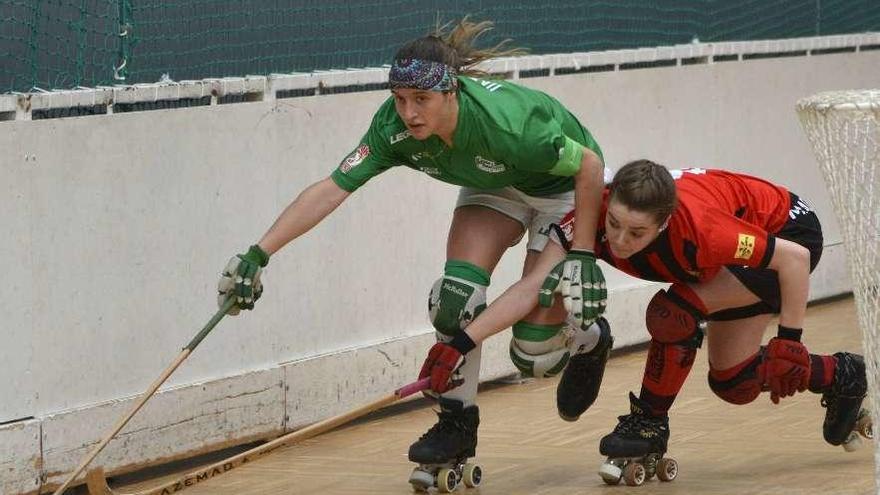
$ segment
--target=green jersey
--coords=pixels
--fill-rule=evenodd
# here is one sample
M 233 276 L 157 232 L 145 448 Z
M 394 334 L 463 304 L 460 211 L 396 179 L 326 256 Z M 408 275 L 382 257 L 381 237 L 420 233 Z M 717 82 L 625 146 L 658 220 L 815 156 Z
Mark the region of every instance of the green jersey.
M 385 101 L 375 115 L 370 127 L 355 150 L 345 158 L 331 176 L 335 183 L 344 190 L 352 192 L 375 176 L 392 167 L 405 166 L 425 173 L 444 182 L 481 189 L 495 189 L 511 186 L 530 196 L 545 196 L 573 190 L 576 168 L 565 164 L 562 155 L 567 143 L 576 142 L 602 156 L 600 148 L 587 129 L 557 100 L 542 92 L 501 80 L 484 80 L 461 76 L 459 80 L 458 100 L 459 114 L 451 148 L 435 135 L 421 141 L 413 138 L 396 112 L 393 97 Z

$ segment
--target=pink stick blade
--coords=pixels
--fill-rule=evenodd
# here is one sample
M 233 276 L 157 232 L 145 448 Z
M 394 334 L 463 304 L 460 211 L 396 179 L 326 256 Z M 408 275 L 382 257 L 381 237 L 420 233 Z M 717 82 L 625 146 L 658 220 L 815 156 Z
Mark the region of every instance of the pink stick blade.
M 430 382 L 430 378 L 427 377 L 417 381 L 409 384 L 402 387 L 395 391 L 395 393 L 398 397 L 403 398 L 426 389 L 429 387 Z

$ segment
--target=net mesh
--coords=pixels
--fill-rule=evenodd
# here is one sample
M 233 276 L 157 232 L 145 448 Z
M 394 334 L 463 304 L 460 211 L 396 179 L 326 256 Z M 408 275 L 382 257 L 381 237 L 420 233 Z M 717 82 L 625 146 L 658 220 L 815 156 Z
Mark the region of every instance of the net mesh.
M 848 257 L 859 322 L 863 332 L 863 343 L 869 388 L 868 395 L 875 425 L 880 424 L 880 382 L 877 375 L 880 370 L 880 271 L 880 90 L 823 92 L 798 101 L 797 112 L 817 158 L 831 196 L 833 206 L 841 227 Z M 875 435 L 875 484 L 880 494 L 880 439 Z
M 0 91 L 28 91 L 35 86 L 46 89 L 119 83 L 157 82 L 164 73 L 174 80 L 376 66 L 387 63 L 401 44 L 426 33 L 438 21 L 449 21 L 470 14 L 477 20 L 494 20 L 497 28 L 481 40 L 488 45 L 508 38 L 535 54 L 580 52 L 689 43 L 695 38 L 705 42 L 771 39 L 880 31 L 880 3 L 875 0 L 552 0 L 541 2 L 522 0 L 367 0 L 355 2 L 343 0 L 0 0 Z

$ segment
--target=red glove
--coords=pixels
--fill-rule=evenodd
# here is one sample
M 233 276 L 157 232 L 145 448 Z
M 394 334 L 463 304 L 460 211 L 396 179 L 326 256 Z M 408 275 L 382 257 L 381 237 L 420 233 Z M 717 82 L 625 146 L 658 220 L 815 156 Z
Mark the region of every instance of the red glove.
M 807 389 L 809 382 L 811 367 L 811 362 L 809 353 L 805 346 L 799 341 L 801 330 L 780 326 L 778 336 L 773 338 L 768 342 L 762 363 L 758 366 L 758 373 L 763 384 L 771 391 L 771 401 L 775 404 L 779 403 L 780 398 L 794 395 L 795 392 L 801 392 Z
M 432 346 L 419 374 L 419 380 L 430 376 L 430 389 L 434 392 L 441 394 L 462 384 L 463 379 L 452 379 L 453 374 L 464 362 L 464 355 L 476 346 L 472 340 L 464 331 L 460 331 L 449 343 L 439 342 Z

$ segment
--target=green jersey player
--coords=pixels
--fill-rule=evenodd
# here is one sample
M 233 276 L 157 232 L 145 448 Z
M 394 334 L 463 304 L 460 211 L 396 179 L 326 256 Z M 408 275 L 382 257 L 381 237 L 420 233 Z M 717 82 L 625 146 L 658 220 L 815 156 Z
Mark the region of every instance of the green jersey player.
M 235 296 L 237 303 L 232 312 L 252 308 L 262 289 L 258 275 L 273 253 L 314 226 L 365 183 L 389 168 L 403 166 L 461 187 L 448 237 L 445 271 L 431 289 L 428 310 L 439 342 L 430 349 L 420 376 L 428 377 L 435 366 L 457 369 L 452 381 L 431 383 L 431 389 L 440 396 L 440 422 L 410 448 L 409 458 L 420 464 L 410 481 L 416 486 L 429 486 L 442 466 L 452 467 L 452 485 L 462 478 L 464 460 L 474 455 L 478 412 L 475 402 L 480 367 L 480 350 L 462 329 L 486 307 L 485 294 L 492 272 L 504 251 L 528 234 L 524 274 L 529 274 L 548 239 L 548 227 L 578 205 L 571 252 L 561 263 L 563 298 L 549 308 L 537 308 L 513 325 L 510 358 L 524 374 L 543 377 L 578 368 L 580 376 L 563 378 L 582 383 L 587 390 L 599 390 L 589 379 L 601 375 L 611 342 L 609 328 L 600 317 L 605 305 L 605 281 L 592 250 L 606 174 L 600 148 L 587 129 L 558 101 L 543 93 L 505 81 L 486 78 L 474 66 L 492 57 L 520 53 L 500 45 L 482 50 L 472 46 L 473 40 L 492 27 L 490 22 L 475 23 L 464 19 L 448 33 L 443 29 L 405 44 L 397 53 L 389 73 L 390 98 L 379 108 L 362 140 L 328 177 L 308 187 L 284 210 L 269 231 L 248 252 L 232 258 L 220 281 L 220 300 Z M 580 356 L 595 364 L 598 354 L 600 369 L 575 365 Z M 584 410 L 596 397 L 581 393 Z M 578 418 L 560 408 L 560 415 L 569 421 Z M 566 317 L 573 323 L 573 331 L 565 326 Z

